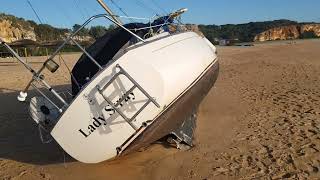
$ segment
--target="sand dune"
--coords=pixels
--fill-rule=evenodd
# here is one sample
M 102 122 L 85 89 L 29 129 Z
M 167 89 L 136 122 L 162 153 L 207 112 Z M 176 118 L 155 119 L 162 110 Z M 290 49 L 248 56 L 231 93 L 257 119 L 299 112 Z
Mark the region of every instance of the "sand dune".
M 36 127 L 27 114 L 25 104 L 17 103 L 16 98 L 19 89 L 23 88 L 29 79 L 25 70 L 7 59 L 0 66 L 0 160 L 0 179 L 164 179 L 271 179 L 295 178 L 306 179 L 320 179 L 320 50 L 320 41 L 299 41 L 295 44 L 282 43 L 260 44 L 254 47 L 243 48 L 239 47 L 218 47 L 219 52 L 221 71 L 219 79 L 200 107 L 195 147 L 188 151 L 179 151 L 165 144 L 157 143 L 148 148 L 113 161 L 92 165 L 82 164 L 67 156 L 64 160 L 63 151 L 55 144 L 41 144 Z M 70 78 L 62 75 L 48 80 L 59 89 L 64 89 Z M 68 63 L 72 66 L 77 55 L 68 55 L 64 56 Z M 40 67 L 41 58 L 30 59 L 33 66 Z M 60 68 L 60 74 L 67 72 L 66 68 Z

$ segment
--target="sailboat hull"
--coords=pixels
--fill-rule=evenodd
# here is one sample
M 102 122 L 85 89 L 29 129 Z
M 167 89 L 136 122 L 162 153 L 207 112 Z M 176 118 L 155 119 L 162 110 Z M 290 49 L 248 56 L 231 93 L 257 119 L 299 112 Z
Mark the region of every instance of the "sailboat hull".
M 214 82 L 218 72 L 218 63 L 215 47 L 206 39 L 193 32 L 186 32 L 173 35 L 162 35 L 148 39 L 146 43 L 139 43 L 126 49 L 124 54 L 111 62 L 93 77 L 81 90 L 74 99 L 70 106 L 65 110 L 51 132 L 52 136 L 67 153 L 79 161 L 86 163 L 96 163 L 116 157 L 125 151 L 133 150 L 146 145 L 178 127 L 184 119 L 190 115 L 191 110 L 197 107 Z

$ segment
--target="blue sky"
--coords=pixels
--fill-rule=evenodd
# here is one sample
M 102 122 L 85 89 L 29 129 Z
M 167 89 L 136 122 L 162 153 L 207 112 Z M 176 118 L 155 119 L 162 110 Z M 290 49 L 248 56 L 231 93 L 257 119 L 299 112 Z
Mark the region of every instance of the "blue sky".
M 150 17 L 157 13 L 169 12 L 184 7 L 189 9 L 188 13 L 183 16 L 183 21 L 188 23 L 203 24 L 218 24 L 245 23 L 253 21 L 260 21 L 280 19 L 287 19 L 299 21 L 313 21 L 320 22 L 320 0 L 233 0 L 112 0 L 119 6 L 130 16 Z M 29 0 L 33 5 L 40 16 L 43 22 L 60 27 L 70 27 L 76 23 L 81 24 L 89 16 L 104 12 L 95 0 Z M 0 12 L 12 14 L 27 19 L 31 19 L 38 22 L 35 15 L 26 0 L 1 0 Z M 118 8 L 109 0 L 105 0 L 116 13 L 122 15 Z M 100 21 L 94 24 L 103 24 L 105 21 Z

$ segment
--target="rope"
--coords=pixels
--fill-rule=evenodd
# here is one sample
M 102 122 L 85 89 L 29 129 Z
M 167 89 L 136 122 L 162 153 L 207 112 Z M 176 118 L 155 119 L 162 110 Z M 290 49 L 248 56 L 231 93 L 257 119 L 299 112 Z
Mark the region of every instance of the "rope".
M 140 28 L 128 29 L 132 31 L 137 31 L 141 30 L 154 28 L 157 27 L 161 27 L 165 25 L 176 24 L 174 23 L 170 23 L 166 22 L 166 23 L 156 25 Z
M 49 135 L 48 135 L 49 133 L 42 125 L 38 124 L 39 135 L 41 140 L 43 144 L 47 144 L 51 142 L 52 142 L 53 138 Z M 48 134 L 46 135 L 50 137 L 49 139 L 48 137 L 46 141 L 45 139 L 42 132 L 44 131 Z
M 59 61 L 61 65 L 61 61 L 62 61 L 64 65 L 65 65 L 67 69 L 69 74 L 76 84 L 79 91 L 80 89 L 81 91 L 81 88 L 75 77 L 73 75 L 70 69 L 66 63 L 64 59 L 61 54 L 60 52 L 59 57 Z
M 69 73 L 70 74 L 71 74 L 71 70 L 70 69 L 67 65 L 64 59 L 61 54 L 60 52 L 59 54 L 59 61 L 62 60 L 62 61 L 66 67 Z M 60 61 L 60 63 L 61 63 L 61 62 Z
M 61 53 L 59 53 L 58 57 L 59 55 L 59 66 L 61 66 L 62 62 L 61 64 L 61 60 L 66 67 L 69 74 L 70 74 L 70 70 L 68 66 L 66 64 L 63 58 L 62 57 Z M 69 80 L 68 77 L 66 77 L 62 69 L 60 67 L 62 75 L 64 78 L 64 79 L 68 81 Z
M 168 20 L 171 18 L 169 16 L 162 25 L 161 23 L 161 27 L 157 30 L 156 34 L 158 34 L 163 26 L 167 24 L 168 24 Z

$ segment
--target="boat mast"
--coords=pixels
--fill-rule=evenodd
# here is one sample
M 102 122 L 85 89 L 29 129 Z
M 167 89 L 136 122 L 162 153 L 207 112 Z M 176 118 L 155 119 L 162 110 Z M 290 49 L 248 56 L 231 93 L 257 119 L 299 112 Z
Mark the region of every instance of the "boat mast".
M 107 13 L 111 16 L 111 18 L 120 24 L 123 25 L 123 24 L 120 19 L 116 16 L 114 14 L 110 8 L 105 4 L 103 0 L 97 0 L 97 1 L 102 7 L 103 8 L 104 8 Z

